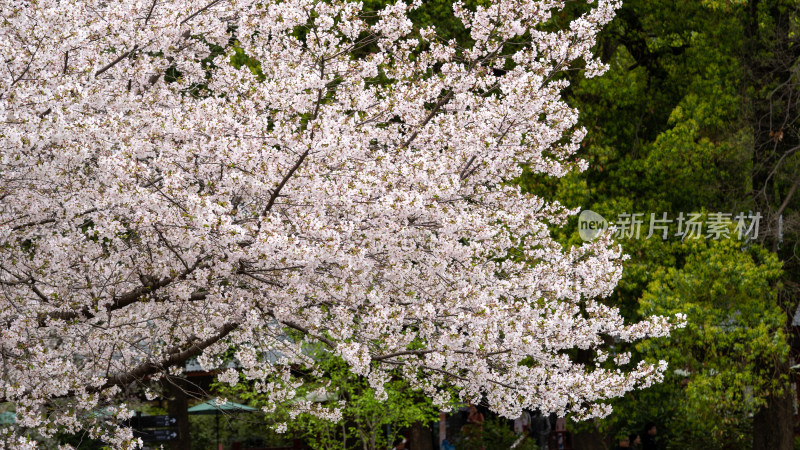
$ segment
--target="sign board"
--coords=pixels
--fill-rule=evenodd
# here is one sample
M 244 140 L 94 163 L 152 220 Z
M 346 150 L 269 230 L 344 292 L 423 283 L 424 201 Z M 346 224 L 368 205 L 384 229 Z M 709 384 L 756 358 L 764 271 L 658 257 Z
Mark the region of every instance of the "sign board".
M 178 439 L 178 431 L 175 429 L 155 429 L 151 430 L 133 430 L 134 438 L 141 438 L 145 442 L 160 442 L 176 440 Z
M 131 418 L 128 425 L 135 429 L 152 428 L 160 428 L 177 426 L 177 419 L 175 416 L 165 415 L 157 415 L 153 416 L 136 416 Z

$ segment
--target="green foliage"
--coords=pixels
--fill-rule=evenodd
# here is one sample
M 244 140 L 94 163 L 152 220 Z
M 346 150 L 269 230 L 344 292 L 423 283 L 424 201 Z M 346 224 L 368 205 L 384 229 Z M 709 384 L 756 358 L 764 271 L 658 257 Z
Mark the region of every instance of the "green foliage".
M 230 58 L 230 62 L 236 69 L 240 69 L 241 67 L 246 66 L 250 70 L 252 74 L 256 76 L 259 81 L 264 81 L 266 78 L 262 71 L 260 61 L 247 55 L 242 48 L 237 45 L 233 45 L 233 53 Z
M 260 413 L 241 413 L 230 415 L 221 415 L 218 420 L 214 415 L 196 415 L 190 416 L 190 433 L 192 441 L 192 450 L 217 450 L 217 424 L 219 427 L 219 442 L 226 448 L 231 448 L 233 442 L 240 442 L 243 448 L 249 448 L 291 446 L 291 436 L 287 434 L 279 434 L 265 425 Z
M 676 447 L 702 444 L 707 447 L 746 448 L 751 444 L 748 437 L 752 414 L 759 408 L 764 407 L 767 396 L 781 389 L 786 380 L 775 374 L 774 369 L 788 354 L 789 348 L 784 330 L 785 313 L 777 306 L 776 283 L 781 274 L 781 265 L 775 255 L 757 247 L 742 249 L 739 242 L 733 240 L 688 242 L 684 244 L 685 264 L 680 268 L 660 268 L 641 300 L 642 314 L 670 315 L 681 312 L 687 315 L 688 323 L 685 329 L 676 331 L 671 338 L 645 341 L 637 347 L 645 358 L 669 360 L 672 370 L 668 376 L 670 383 L 684 388 L 670 392 L 673 401 L 670 422 L 674 434 L 670 440 Z
M 514 433 L 509 425 L 507 420 L 492 417 L 486 420 L 482 426 L 481 432 L 477 433 L 479 437 L 458 440 L 455 444 L 457 450 L 509 449 L 521 437 Z M 517 450 L 536 450 L 538 447 L 534 439 L 530 438 L 525 438 L 514 448 Z
M 360 449 L 384 449 L 397 437 L 400 430 L 416 423 L 428 423 L 438 418 L 438 409 L 420 392 L 412 389 L 406 382 L 399 379 L 390 380 L 385 387 L 386 398 L 382 399 L 363 377 L 355 376 L 343 360 L 320 350 L 315 354 L 324 372 L 314 379 L 309 373 L 305 375 L 306 383 L 297 390 L 295 398 L 289 403 L 274 406 L 274 412 L 266 416 L 266 424 L 273 425 L 287 422 L 289 433 L 301 437 L 314 449 L 335 450 Z M 293 418 L 290 414 L 291 403 L 299 400 L 309 400 L 316 403 L 315 407 L 321 410 L 331 410 L 343 402 L 341 422 L 333 422 L 305 412 Z M 223 395 L 235 396 L 257 407 L 266 406 L 268 402 L 263 394 L 259 394 L 252 385 L 243 382 L 231 387 L 216 386 Z M 322 387 L 326 389 L 327 399 L 312 392 Z
M 739 212 L 759 209 L 751 196 L 754 167 L 753 138 L 748 96 L 766 94 L 747 91 L 748 61 L 744 61 L 749 4 L 738 0 L 706 0 L 695 2 L 656 0 L 628 0 L 602 35 L 598 48 L 611 68 L 603 77 L 589 79 L 571 75 L 568 101 L 581 112 L 581 124 L 588 130 L 581 156 L 589 162 L 589 170 L 554 180 L 525 171 L 518 181 L 525 191 L 561 201 L 565 206 L 590 209 L 615 222 L 619 213 L 646 212 L 642 238 L 619 241 L 629 258 L 624 264 L 623 278 L 608 303 L 617 307 L 632 322 L 646 315 L 686 313 L 689 325 L 669 338 L 648 341 L 634 347 L 614 343 L 611 352 L 632 351 L 634 364 L 640 359 L 665 359 L 670 365 L 663 383 L 611 402 L 615 412 L 606 419 L 579 425 L 577 429 L 596 428 L 610 438 L 623 429 L 640 431 L 646 422 L 655 420 L 666 448 L 744 448 L 752 445 L 752 416 L 766 404 L 766 399 L 788 387 L 780 368 L 788 358 L 787 317 L 777 294 L 786 275 L 777 257 L 754 243 L 747 247 L 737 240 L 714 240 L 645 239 L 649 214 L 666 212 L 672 220 L 681 212 Z M 783 0 L 759 2 L 756 18 L 763 40 L 775 39 L 771 9 L 788 7 Z M 580 245 L 575 217 L 567 227 L 552 231 L 564 245 Z M 791 185 L 791 177 L 778 178 L 785 186 Z

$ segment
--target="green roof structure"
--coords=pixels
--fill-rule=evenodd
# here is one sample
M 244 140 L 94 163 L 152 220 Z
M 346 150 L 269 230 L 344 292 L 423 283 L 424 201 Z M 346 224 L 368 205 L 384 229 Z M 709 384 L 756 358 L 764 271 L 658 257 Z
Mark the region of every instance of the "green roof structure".
M 258 411 L 260 410 L 249 406 L 231 402 L 227 402 L 219 405 L 214 401 L 210 400 L 188 408 L 188 414 L 205 415 L 216 415 L 229 413 L 250 412 Z

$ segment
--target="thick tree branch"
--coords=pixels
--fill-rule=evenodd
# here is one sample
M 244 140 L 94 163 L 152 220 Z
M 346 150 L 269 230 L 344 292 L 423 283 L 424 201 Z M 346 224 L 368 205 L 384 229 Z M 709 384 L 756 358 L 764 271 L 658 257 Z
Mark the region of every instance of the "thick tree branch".
M 166 277 L 159 280 L 149 280 L 141 286 L 118 296 L 116 296 L 112 302 L 106 306 L 105 311 L 110 312 L 121 309 L 138 301 L 144 296 L 166 286 L 175 281 L 182 280 L 200 266 L 202 258 L 197 260 L 194 264 L 176 276 L 172 277 Z M 44 326 L 47 318 L 66 320 L 70 320 L 80 318 L 90 319 L 96 316 L 85 305 L 80 311 L 55 311 L 41 315 L 38 319 L 40 326 Z M 204 299 L 206 295 L 204 292 L 198 291 L 191 295 L 190 300 L 199 300 Z
M 216 334 L 202 341 L 194 343 L 188 347 L 181 351 L 173 353 L 158 362 L 149 362 L 143 363 L 128 372 L 123 373 L 108 377 L 107 382 L 100 387 L 87 389 L 89 393 L 96 393 L 114 386 L 124 386 L 133 382 L 158 373 L 172 367 L 183 364 L 191 358 L 199 355 L 207 348 L 223 339 L 233 331 L 239 327 L 239 323 L 229 323 L 222 326 Z

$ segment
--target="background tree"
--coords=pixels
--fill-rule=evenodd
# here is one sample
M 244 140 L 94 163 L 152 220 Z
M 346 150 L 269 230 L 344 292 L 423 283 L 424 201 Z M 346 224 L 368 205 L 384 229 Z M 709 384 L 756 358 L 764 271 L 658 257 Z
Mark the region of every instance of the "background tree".
M 521 185 L 539 194 L 555 196 L 570 207 L 581 205 L 615 221 L 621 213 L 645 212 L 641 238 L 619 241 L 629 256 L 618 288 L 608 301 L 632 320 L 656 310 L 686 313 L 690 324 L 673 342 L 653 341 L 638 347 L 615 344 L 615 351 L 632 350 L 634 359 L 658 354 L 673 365 L 664 383 L 612 402 L 616 413 L 598 424 L 609 436 L 623 428 L 639 428 L 652 419 L 660 424 L 661 437 L 676 448 L 685 448 L 686 441 L 703 442 L 710 448 L 792 448 L 792 413 L 788 371 L 790 332 L 787 325 L 797 305 L 797 241 L 796 156 L 791 138 L 780 133 L 796 133 L 796 72 L 797 4 L 779 1 L 741 2 L 714 1 L 690 2 L 628 0 L 600 38 L 599 50 L 611 67 L 604 77 L 588 80 L 574 77 L 566 98 L 582 112 L 581 121 L 588 131 L 583 154 L 590 162 L 590 170 L 556 180 L 525 173 Z M 723 213 L 737 214 L 752 211 L 763 215 L 756 241 L 719 244 L 681 241 L 673 222 L 668 241 L 657 236 L 646 239 L 649 213 L 666 213 L 674 220 L 680 212 Z M 750 312 L 736 316 L 743 328 L 730 326 L 727 308 Z M 563 243 L 580 242 L 574 227 L 561 233 Z M 712 368 L 728 367 L 727 374 Z M 766 256 L 757 246 L 774 253 Z

